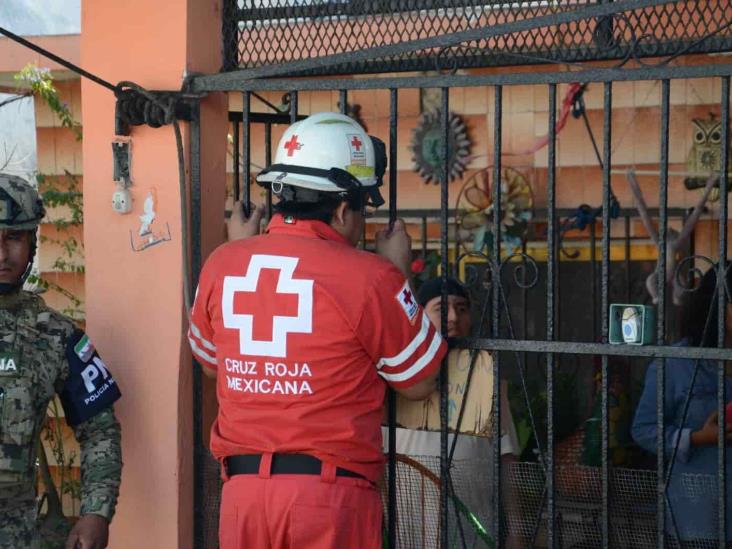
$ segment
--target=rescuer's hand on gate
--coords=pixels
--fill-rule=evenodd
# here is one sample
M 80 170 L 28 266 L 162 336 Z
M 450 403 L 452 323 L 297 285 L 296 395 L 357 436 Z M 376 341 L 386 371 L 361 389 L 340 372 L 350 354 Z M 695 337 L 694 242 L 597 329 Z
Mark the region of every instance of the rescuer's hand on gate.
M 394 222 L 391 232 L 387 229 L 376 233 L 376 253 L 381 256 L 389 260 L 409 278 L 411 275 L 410 269 L 411 255 L 411 239 L 407 232 L 403 220 L 398 219 Z
M 715 410 L 707 419 L 701 429 L 692 432 L 690 438 L 691 446 L 713 446 L 717 444 L 718 420 L 718 415 Z M 725 427 L 726 429 L 726 439 L 728 443 L 732 440 L 732 423 L 728 422 Z
M 109 523 L 107 519 L 99 515 L 91 514 L 86 514 L 79 518 L 71 531 L 66 543 L 65 549 L 102 549 L 106 548 L 108 543 Z
M 232 241 L 240 239 L 247 238 L 260 234 L 260 226 L 265 210 L 264 205 L 255 205 L 250 202 L 250 214 L 248 218 L 245 214 L 242 201 L 238 201 L 234 203 L 231 216 L 227 221 L 227 237 L 228 241 Z

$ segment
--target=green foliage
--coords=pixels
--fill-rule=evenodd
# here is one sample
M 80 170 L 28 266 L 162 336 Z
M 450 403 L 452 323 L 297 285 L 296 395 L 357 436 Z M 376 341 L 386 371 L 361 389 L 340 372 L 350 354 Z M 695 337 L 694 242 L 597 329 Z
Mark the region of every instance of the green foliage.
M 82 321 L 84 317 L 83 301 L 70 291 L 62 286 L 56 283 L 33 274 L 28 278 L 28 282 L 45 291 L 55 291 L 63 295 L 70 301 L 70 305 L 64 308 L 61 312 L 77 321 Z
M 412 261 L 411 268 L 413 276 L 413 282 L 416 290 L 418 290 L 421 285 L 429 280 L 438 276 L 440 264 L 440 256 L 436 251 L 432 250 L 427 252 L 424 257 L 418 257 Z
M 83 205 L 82 194 L 79 189 L 78 179 L 67 171 L 64 178 L 60 180 L 49 178 L 40 173 L 36 176 L 41 196 L 47 209 L 53 208 L 67 212 L 65 216 L 51 219 L 51 224 L 57 229 L 58 239 L 42 235 L 39 243 L 53 245 L 61 249 L 61 255 L 55 258 L 52 267 L 55 272 L 78 273 L 85 273 L 85 267 L 83 261 L 83 244 L 74 236 L 67 232 L 73 227 L 80 226 L 83 222 Z M 83 301 L 66 288 L 52 281 L 34 274 L 29 277 L 29 282 L 36 285 L 41 289 L 54 291 L 59 293 L 68 299 L 69 303 L 61 312 L 77 320 L 83 320 L 84 316 Z
M 36 175 L 39 191 L 47 210 L 52 208 L 67 213 L 62 217 L 51 219 L 50 223 L 56 228 L 59 238 L 40 237 L 40 243 L 54 245 L 61 249 L 61 255 L 54 260 L 52 267 L 57 272 L 84 273 L 83 259 L 79 263 L 79 257 L 83 257 L 83 244 L 66 231 L 72 228 L 83 224 L 83 198 L 77 177 L 66 170 L 64 178 L 52 178 L 40 173 Z M 82 139 L 81 125 L 75 120 L 67 104 L 61 101 L 58 91 L 54 84 L 53 77 L 49 69 L 38 67 L 34 64 L 28 64 L 14 77 L 20 84 L 30 88 L 35 96 L 44 101 L 61 122 L 62 127 L 70 129 L 78 140 Z M 59 284 L 32 274 L 28 281 L 42 289 L 55 291 L 66 297 L 70 303 L 62 312 L 78 320 L 84 319 L 83 302 L 71 292 Z
M 47 209 L 51 208 L 66 207 L 69 211 L 69 216 L 51 220 L 52 224 L 58 229 L 62 229 L 72 226 L 80 226 L 83 222 L 83 196 L 80 190 L 77 177 L 65 170 L 65 177 L 62 185 L 49 179 L 44 175 L 39 173 L 36 177 L 41 196 Z
M 53 77 L 50 70 L 46 68 L 39 68 L 34 63 L 29 63 L 17 74 L 14 77 L 20 84 L 29 87 L 36 96 L 41 98 L 58 117 L 63 127 L 69 128 L 75 135 L 77 140 L 82 140 L 82 135 L 81 125 L 75 121 L 67 104 L 63 103 L 53 82 Z
M 40 243 L 54 245 L 61 249 L 60 255 L 53 262 L 53 269 L 57 272 L 84 273 L 83 244 L 68 231 L 83 224 L 83 199 L 78 179 L 66 170 L 63 178 L 49 177 L 40 173 L 36 175 L 39 190 L 46 209 L 65 213 L 60 217 L 50 219 L 50 223 L 55 227 L 57 237 L 40 236 Z M 74 515 L 78 514 L 81 495 L 81 485 L 79 480 L 72 477 L 71 470 L 77 457 L 75 451 L 69 451 L 64 444 L 60 419 L 62 415 L 56 399 L 49 404 L 49 418 L 45 423 L 41 435 L 51 450 L 59 471 L 60 478 L 57 488 L 61 497 L 69 495 L 74 503 Z M 33 94 L 47 104 L 60 121 L 62 126 L 72 131 L 78 141 L 82 139 L 81 125 L 74 119 L 68 105 L 62 102 L 49 70 L 28 64 L 15 76 L 15 80 L 32 90 Z M 61 312 L 79 321 L 84 319 L 83 301 L 69 290 L 52 281 L 33 274 L 28 281 L 42 289 L 55 291 L 66 297 L 71 304 Z

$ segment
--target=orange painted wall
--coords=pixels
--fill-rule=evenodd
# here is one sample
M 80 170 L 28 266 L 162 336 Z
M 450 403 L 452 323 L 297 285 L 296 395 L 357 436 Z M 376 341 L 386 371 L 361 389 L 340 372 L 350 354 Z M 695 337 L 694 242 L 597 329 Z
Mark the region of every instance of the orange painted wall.
M 107 90 L 85 81 L 82 86 L 83 110 L 86 123 L 84 144 L 86 277 L 87 291 L 87 330 L 118 378 L 124 396 L 117 407 L 123 428 L 123 453 L 125 465 L 118 514 L 112 525 L 110 548 L 144 547 L 168 548 L 192 546 L 192 456 L 191 363 L 184 334 L 187 328 L 182 295 L 180 197 L 177 173 L 177 158 L 172 127 L 132 129 L 133 213 L 123 216 L 112 212 L 109 200 L 114 189 L 110 149 L 114 125 L 114 96 Z M 132 80 L 149 89 L 179 90 L 185 71 L 216 72 L 220 66 L 220 8 L 216 0 L 171 0 L 153 3 L 143 0 L 113 3 L 102 0 L 87 0 L 82 5 L 82 66 L 110 81 Z M 223 188 L 224 149 L 218 146 L 208 151 L 208 143 L 223 143 L 225 110 L 217 97 L 206 98 L 201 110 L 214 115 L 207 116 L 203 132 L 202 177 L 207 190 L 203 221 L 207 248 L 222 237 Z M 138 253 L 131 251 L 130 232 L 138 229 L 143 200 L 152 188 L 156 194 L 157 222 L 168 222 L 172 240 Z M 184 142 L 190 135 L 184 123 Z
M 15 73 L 24 67 L 27 63 L 32 62 L 40 66 L 47 67 L 53 70 L 61 68 L 58 64 L 16 43 L 5 37 L 0 37 L 0 72 Z M 78 35 L 57 35 L 49 36 L 25 37 L 34 43 L 77 65 L 80 58 L 80 41 Z

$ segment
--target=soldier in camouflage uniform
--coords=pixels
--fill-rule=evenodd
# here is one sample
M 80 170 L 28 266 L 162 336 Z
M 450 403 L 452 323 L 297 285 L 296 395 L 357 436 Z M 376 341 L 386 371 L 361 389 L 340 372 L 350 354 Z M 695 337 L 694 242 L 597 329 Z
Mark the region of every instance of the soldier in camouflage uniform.
M 21 178 L 0 173 L 0 549 L 38 548 L 39 543 L 36 519 L 35 474 L 37 443 L 49 401 L 55 394 L 59 394 L 67 422 L 73 429 L 81 448 L 81 516 L 73 528 L 66 544 L 67 549 L 101 549 L 107 546 L 109 522 L 113 516 L 118 495 L 121 472 L 120 427 L 113 410 L 113 403 L 121 396 L 117 385 L 88 338 L 69 318 L 49 308 L 39 296 L 22 290 L 22 285 L 29 274 L 36 249 L 36 231 L 45 211 L 38 193 Z

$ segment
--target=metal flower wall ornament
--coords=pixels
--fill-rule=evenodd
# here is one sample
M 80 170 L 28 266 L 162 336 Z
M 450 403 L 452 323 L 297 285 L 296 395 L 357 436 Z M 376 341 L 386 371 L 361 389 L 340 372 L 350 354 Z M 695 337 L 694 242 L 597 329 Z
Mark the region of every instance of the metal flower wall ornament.
M 492 252 L 493 242 L 494 207 L 493 190 L 493 167 L 489 167 L 472 175 L 463 186 L 458 195 L 456 203 L 456 221 L 457 227 L 456 236 L 459 243 L 466 251 L 481 252 L 487 247 L 488 253 Z M 526 237 L 529 223 L 533 217 L 533 196 L 527 177 L 521 172 L 513 168 L 507 167 L 501 170 L 501 195 L 500 220 L 501 242 L 507 248 L 506 253 L 511 254 L 520 248 Z
M 414 165 L 413 169 L 418 172 L 425 182 L 439 184 L 445 164 L 442 153 L 443 131 L 441 123 L 442 115 L 440 110 L 422 113 L 418 123 L 414 130 L 411 144 L 412 158 Z M 471 144 L 465 124 L 460 116 L 451 112 L 448 119 L 448 149 L 447 160 L 449 181 L 453 181 L 463 175 L 470 160 Z

